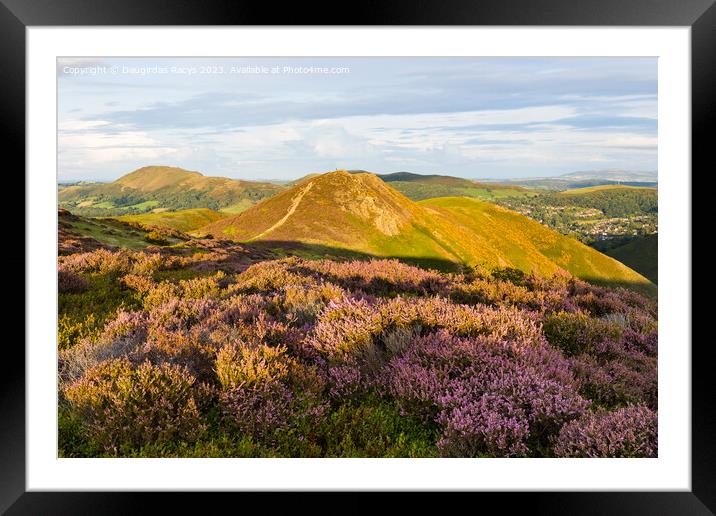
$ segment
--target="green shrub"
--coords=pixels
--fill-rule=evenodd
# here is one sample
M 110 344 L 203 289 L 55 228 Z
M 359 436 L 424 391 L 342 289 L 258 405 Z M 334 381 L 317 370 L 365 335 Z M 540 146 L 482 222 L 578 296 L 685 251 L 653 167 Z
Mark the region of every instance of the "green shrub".
M 160 232 L 156 231 L 151 231 L 145 235 L 145 240 L 152 244 L 163 246 L 169 245 L 169 241 Z
M 320 430 L 322 439 L 325 440 L 325 457 L 432 457 L 438 455 L 435 443 L 437 436 L 432 430 L 413 419 L 401 415 L 397 407 L 388 401 L 369 398 L 367 401 L 344 404 L 329 415 Z
M 543 331 L 547 339 L 551 344 L 560 348 L 567 356 L 573 356 L 584 352 L 589 353 L 594 353 L 596 345 L 609 341 L 618 341 L 621 337 L 622 329 L 620 325 L 609 321 L 593 318 L 582 312 L 573 313 L 569 312 L 556 312 L 547 317 L 543 325 Z
M 217 354 L 216 363 L 216 371 L 220 383 L 225 390 L 243 386 L 249 387 L 254 385 L 287 379 L 289 374 L 289 366 L 284 347 L 272 347 L 261 345 L 254 347 L 243 344 L 224 346 Z
M 198 299 L 217 298 L 219 293 L 219 281 L 225 279 L 225 274 L 220 271 L 213 277 L 201 277 L 183 280 L 179 280 L 179 286 L 182 291 L 181 297 L 184 299 Z
M 519 285 L 523 285 L 525 281 L 526 274 L 522 270 L 514 268 L 508 267 L 503 268 L 499 268 L 491 271 L 491 275 L 493 279 L 508 281 L 514 284 Z
M 128 288 L 109 272 L 104 274 L 91 274 L 88 278 L 89 288 L 81 293 L 60 293 L 58 297 L 58 311 L 61 318 L 64 314 L 71 319 L 74 324 L 83 321 L 90 316 L 94 316 L 95 322 L 99 327 L 114 316 L 119 307 L 129 310 L 139 308 L 141 304 L 142 294 Z
M 145 294 L 151 291 L 156 285 L 156 284 L 151 277 L 145 275 L 127 274 L 121 278 L 121 283 L 140 294 Z
M 93 441 L 89 438 L 84 429 L 82 423 L 76 415 L 68 406 L 67 402 L 61 402 L 58 407 L 58 457 L 96 457 L 102 453 L 102 449 Z
M 198 407 L 199 397 L 194 378 L 182 368 L 167 365 L 155 366 L 148 362 L 135 367 L 126 359 L 117 359 L 104 362 L 87 371 L 85 376 L 65 389 L 64 395 L 77 418 L 81 421 L 88 436 L 107 452 L 115 452 L 139 447 L 144 444 L 180 441 L 195 441 L 205 428 L 202 423 Z
M 58 349 L 62 350 L 70 348 L 81 339 L 96 337 L 101 329 L 101 325 L 97 324 L 94 314 L 89 314 L 82 320 L 78 321 L 74 320 L 65 314 L 58 318 Z
M 58 292 L 63 293 L 80 293 L 86 291 L 89 287 L 88 281 L 79 274 L 69 270 L 62 270 L 61 268 L 58 272 Z

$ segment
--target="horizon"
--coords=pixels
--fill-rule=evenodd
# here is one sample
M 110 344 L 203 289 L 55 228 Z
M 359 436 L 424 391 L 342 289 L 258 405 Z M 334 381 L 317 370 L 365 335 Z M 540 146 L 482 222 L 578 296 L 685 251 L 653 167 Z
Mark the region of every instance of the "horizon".
M 460 58 L 319 57 L 308 58 L 58 58 L 58 182 L 112 180 L 149 162 L 161 162 L 213 176 L 250 180 L 286 181 L 312 170 L 350 169 L 358 161 L 367 170 L 447 175 L 472 179 L 507 179 L 557 176 L 574 171 L 604 169 L 657 170 L 657 62 L 655 58 Z
M 321 175 L 341 170 L 350 171 L 361 171 L 379 176 L 402 173 L 406 173 L 425 176 L 460 177 L 448 174 L 436 173 L 419 173 L 406 170 L 384 171 L 375 171 L 358 168 L 337 169 L 318 172 L 307 172 L 297 176 L 284 179 L 273 179 L 258 177 L 237 178 L 228 176 L 218 176 L 207 174 L 199 170 L 193 170 L 179 166 L 154 164 L 152 165 L 146 165 L 122 174 L 114 178 L 102 179 L 83 178 L 79 179 L 73 179 L 71 178 L 60 180 L 58 176 L 57 184 L 85 182 L 96 183 L 108 183 L 113 182 L 127 175 L 144 168 L 156 167 L 157 168 L 175 168 L 190 172 L 197 172 L 206 177 L 222 177 L 239 180 L 257 182 L 273 182 L 278 183 L 295 181 L 311 174 L 316 174 Z M 607 169 L 576 170 L 569 172 L 555 175 L 507 178 L 475 177 L 465 177 L 464 179 L 479 181 L 493 181 L 502 180 L 506 181 L 523 180 L 557 179 L 567 174 L 623 171 L 628 173 L 657 174 L 658 170 L 630 170 L 614 168 Z

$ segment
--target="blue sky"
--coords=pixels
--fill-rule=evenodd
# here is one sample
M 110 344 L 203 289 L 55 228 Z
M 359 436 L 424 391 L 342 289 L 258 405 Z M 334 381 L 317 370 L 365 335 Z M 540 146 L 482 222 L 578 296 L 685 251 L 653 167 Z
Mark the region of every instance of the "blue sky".
M 67 58 L 58 60 L 58 152 L 59 180 L 112 180 L 144 165 L 173 165 L 211 175 L 250 179 L 287 179 L 340 168 L 363 169 L 379 173 L 403 171 L 446 174 L 470 178 L 546 177 L 578 170 L 609 169 L 657 170 L 657 60 L 648 58 L 301 58 Z

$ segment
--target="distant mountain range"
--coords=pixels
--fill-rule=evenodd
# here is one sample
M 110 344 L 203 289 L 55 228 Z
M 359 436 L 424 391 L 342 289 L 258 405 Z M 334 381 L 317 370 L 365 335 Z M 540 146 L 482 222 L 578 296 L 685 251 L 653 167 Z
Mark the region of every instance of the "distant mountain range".
M 633 171 L 617 169 L 602 169 L 604 170 L 581 171 L 573 172 L 557 176 L 530 178 L 502 179 L 480 179 L 485 183 L 496 183 L 516 185 L 534 189 L 542 189 L 563 190 L 603 185 L 620 184 L 630 186 L 656 187 L 658 183 L 658 173 L 654 171 Z
M 598 179 L 615 181 L 620 182 L 632 181 L 653 182 L 657 182 L 658 178 L 658 171 L 633 171 L 618 169 L 601 169 L 603 170 L 579 171 L 570 173 L 559 176 L 560 177 L 578 180 L 591 180 Z

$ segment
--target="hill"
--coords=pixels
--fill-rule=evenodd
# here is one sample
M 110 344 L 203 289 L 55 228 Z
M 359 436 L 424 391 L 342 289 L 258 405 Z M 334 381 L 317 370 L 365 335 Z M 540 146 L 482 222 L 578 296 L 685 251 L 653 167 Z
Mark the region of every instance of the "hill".
M 438 197 L 457 196 L 463 196 L 489 200 L 511 197 L 523 197 L 532 195 L 536 193 L 522 186 L 494 183 L 495 184 L 482 183 L 469 179 L 440 175 L 425 175 L 406 172 L 397 172 L 395 173 L 377 175 L 385 182 L 409 198 L 415 201 Z
M 572 236 L 602 252 L 619 260 L 650 279 L 655 281 L 657 266 L 656 235 L 658 228 L 658 189 L 620 185 L 601 185 L 586 188 L 572 189 L 561 192 L 549 192 L 533 197 L 521 199 L 506 199 L 499 201 L 500 205 L 512 209 L 544 224 L 563 234 Z M 616 250 L 625 245 L 621 253 Z
M 563 174 L 559 177 L 567 179 L 584 180 L 606 180 L 618 182 L 658 182 L 658 175 L 657 171 L 634 171 L 619 169 L 599 169 L 601 170 L 579 171 Z
M 98 219 L 79 216 L 61 208 L 58 211 L 58 250 L 60 255 L 78 252 L 87 252 L 102 248 L 122 248 L 138 250 L 153 245 L 171 245 L 187 240 L 188 236 L 174 229 L 163 229 L 145 225 L 140 223 L 110 219 Z
M 464 240 L 460 243 L 468 247 L 468 256 L 481 257 L 482 265 L 490 267 L 494 264 L 512 267 L 528 272 L 533 270 L 542 274 L 551 274 L 561 268 L 582 279 L 601 284 L 632 284 L 641 290 L 654 292 L 654 288 L 647 279 L 619 262 L 570 237 L 565 236 L 513 211 L 479 200 L 463 198 L 439 198 L 422 201 L 421 205 L 440 211 L 452 220 L 455 224 L 469 229 L 476 238 L 472 240 Z
M 656 193 L 656 188 L 652 187 L 639 187 L 637 186 L 609 184 L 610 185 L 600 185 L 588 187 L 577 188 L 561 191 L 558 195 L 579 195 L 597 192 L 614 191 L 632 191 L 636 190 L 647 191 L 644 193 Z
M 603 250 L 603 253 L 614 258 L 624 264 L 637 271 L 655 283 L 658 283 L 658 235 L 654 234 L 632 239 L 620 245 Z
M 300 184 L 308 180 L 318 176 L 322 174 L 319 173 L 309 173 L 299 178 L 294 180 L 287 183 L 290 186 L 295 186 Z
M 325 251 L 366 254 L 371 256 L 400 258 L 409 261 L 447 268 L 453 266 L 515 267 L 527 272 L 550 274 L 562 268 L 581 278 L 602 283 L 627 284 L 653 292 L 654 285 L 621 263 L 512 211 L 473 199 L 461 197 L 438 198 L 415 203 L 374 175 L 365 173 L 349 174 L 343 170 L 312 178 L 235 216 L 226 218 L 202 228 L 200 232 L 246 242 L 300 243 Z
M 419 174 L 408 172 L 394 172 L 396 173 L 382 174 L 377 174 L 380 178 L 386 182 L 418 182 L 428 184 L 441 184 L 457 186 L 471 186 L 474 182 L 468 179 L 442 175 L 432 174 Z
M 149 166 L 141 168 L 122 177 L 111 183 L 79 184 L 62 188 L 58 193 L 58 200 L 60 207 L 68 209 L 77 214 L 89 216 L 108 216 L 147 213 L 159 208 L 174 210 L 194 208 L 225 209 L 230 212 L 242 211 L 260 200 L 273 195 L 282 190 L 282 186 L 270 183 L 239 180 L 221 177 L 207 177 L 198 172 L 185 170 L 180 168 L 160 166 Z
M 566 190 L 561 192 L 547 192 L 536 196 L 520 198 L 508 198 L 499 200 L 499 204 L 549 224 L 550 217 L 557 215 L 564 222 L 582 224 L 607 218 L 620 218 L 629 223 L 638 223 L 638 217 L 651 217 L 655 224 L 658 211 L 658 189 L 620 185 L 603 185 L 599 186 Z
M 238 215 L 226 218 L 202 228 L 200 232 L 229 238 L 239 241 L 264 241 L 297 242 L 327 247 L 341 251 L 352 251 L 374 255 L 395 256 L 417 259 L 455 261 L 457 257 L 437 241 L 419 221 L 426 216 L 422 208 L 389 186 L 375 175 L 364 173 L 353 174 L 343 171 L 337 171 L 311 178 Z
M 562 191 L 604 185 L 621 185 L 641 187 L 658 187 L 658 175 L 656 171 L 649 172 L 631 171 L 616 169 L 607 169 L 605 170 L 583 171 L 569 173 L 556 176 L 531 178 L 502 179 L 498 180 L 485 179 L 484 182 L 488 183 L 499 182 L 503 184 L 509 184 L 518 185 L 529 188 Z
M 554 195 L 546 195 L 544 202 L 552 206 L 575 206 L 600 210 L 606 217 L 625 217 L 633 215 L 656 214 L 658 210 L 658 190 L 654 188 L 633 187 L 621 185 L 605 185 L 592 187 L 567 190 Z
M 118 220 L 130 222 L 138 222 L 143 224 L 175 229 L 184 232 L 189 232 L 197 229 L 228 216 L 227 214 L 206 208 L 198 208 L 169 212 L 171 211 L 167 211 L 134 215 L 128 215 L 116 217 Z

